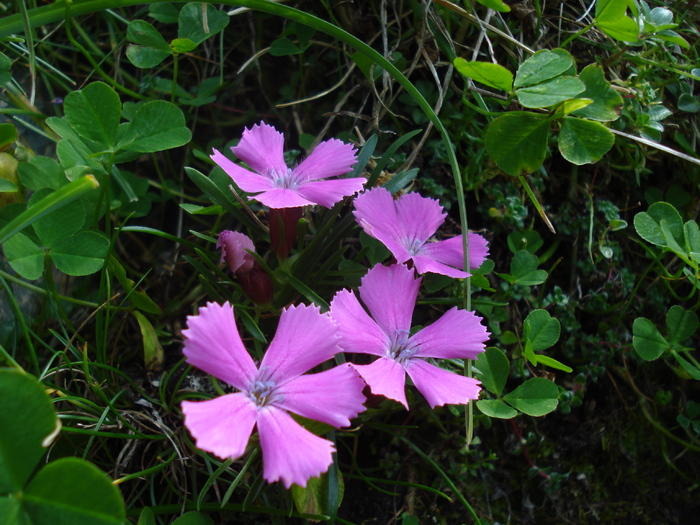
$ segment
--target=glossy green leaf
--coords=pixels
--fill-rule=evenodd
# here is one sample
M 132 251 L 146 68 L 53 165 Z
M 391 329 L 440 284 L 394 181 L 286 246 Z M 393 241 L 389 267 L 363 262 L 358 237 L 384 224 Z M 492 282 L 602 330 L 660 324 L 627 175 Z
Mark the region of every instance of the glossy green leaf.
M 687 93 L 684 93 L 679 96 L 677 106 L 679 110 L 686 112 L 692 113 L 696 113 L 700 111 L 700 101 L 695 97 Z
M 599 161 L 614 145 L 615 137 L 611 131 L 599 122 L 570 117 L 564 117 L 558 140 L 558 146 L 561 153 L 564 158 L 575 165 L 592 164 Z
M 634 222 L 635 229 L 640 236 L 647 241 L 658 246 L 666 246 L 666 240 L 663 234 L 660 224 L 662 220 L 666 221 L 670 230 L 676 239 L 683 239 L 683 225 L 681 217 L 677 210 L 671 204 L 664 202 L 656 202 L 650 206 L 647 212 L 642 212 L 635 215 Z
M 531 342 L 533 351 L 540 351 L 551 347 L 558 341 L 560 334 L 560 323 L 556 318 L 552 318 L 546 310 L 538 309 L 530 312 L 524 321 L 523 330 L 523 337 Z
M 32 473 L 52 442 L 59 424 L 54 408 L 42 385 L 32 376 L 16 369 L 0 369 L 0 399 L 4 400 L 0 416 L 0 480 L 0 494 L 19 492 L 23 489 Z
M 668 29 L 659 31 L 654 34 L 654 38 L 662 40 L 669 43 L 677 45 L 685 49 L 690 49 L 690 44 L 682 37 L 676 32 Z
M 102 268 L 109 246 L 109 239 L 99 232 L 93 231 L 83 231 L 69 238 L 50 251 L 51 258 L 57 268 L 64 273 L 74 276 L 80 276 L 89 275 L 98 271 Z
M 65 457 L 52 462 L 42 468 L 31 481 L 22 494 L 21 498 L 23 507 L 32 520 L 33 525 L 123 525 L 126 518 L 124 503 L 119 490 L 108 476 L 91 463 L 74 457 Z
M 165 24 L 173 24 L 178 22 L 179 16 L 179 8 L 172 4 L 168 3 L 151 3 L 149 9 L 149 16 L 158 21 Z
M 475 366 L 478 370 L 478 377 L 481 382 L 483 387 L 490 392 L 500 397 L 503 391 L 510 372 L 510 364 L 507 357 L 500 349 L 493 347 L 487 347 L 484 352 L 478 355 Z
M 591 98 L 574 98 L 563 101 L 552 108 L 551 119 L 558 119 L 566 116 L 589 105 L 593 102 Z
M 121 117 L 121 102 L 118 94 L 106 84 L 101 82 L 93 82 L 81 90 L 72 92 L 64 100 L 65 122 L 82 138 L 96 143 L 105 149 L 109 149 L 116 144 L 119 124 Z
M 198 44 L 223 30 L 229 24 L 229 17 L 225 12 L 217 10 L 212 4 L 204 3 L 189 3 L 184 6 L 180 12 L 178 22 L 178 37 L 189 39 L 195 43 Z
M 484 414 L 492 418 L 505 419 L 511 419 L 517 416 L 518 412 L 513 408 L 500 399 L 495 400 L 478 400 L 476 404 L 479 410 Z
M 496 118 L 489 126 L 485 135 L 485 143 L 487 151 L 501 169 L 511 175 L 516 176 L 536 171 L 543 163 L 546 153 L 546 145 L 549 122 L 545 115 L 523 112 L 510 112 Z
M 522 63 L 517 71 L 514 83 L 514 88 L 521 88 L 534 85 L 552 79 L 569 71 L 576 64 L 570 53 L 562 49 L 555 49 L 553 50 L 542 50 L 537 52 Z
M 26 279 L 31 280 L 36 280 L 43 274 L 44 268 L 45 251 L 27 236 L 22 233 L 18 233 L 5 242 L 4 247 L 5 256 L 8 262 L 17 273 Z
M 536 360 L 538 364 L 541 364 L 557 370 L 559 370 L 568 373 L 572 373 L 573 369 L 557 360 L 546 355 L 536 354 Z
M 543 378 L 536 377 L 529 379 L 519 386 L 514 390 L 502 397 L 506 402 L 518 410 L 528 415 L 535 417 L 539 417 L 547 414 L 556 409 L 558 402 L 558 389 L 555 383 Z
M 511 91 L 513 84 L 513 74 L 507 69 L 500 65 L 488 62 L 473 61 L 469 62 L 459 57 L 454 60 L 454 65 L 459 73 L 480 83 L 490 87 L 508 92 Z
M 590 64 L 581 71 L 578 78 L 585 83 L 585 91 L 579 96 L 582 98 L 589 98 L 593 100 L 591 104 L 574 112 L 573 115 L 599 121 L 612 121 L 618 119 L 623 100 L 620 94 L 615 90 L 611 86 L 606 80 L 601 66 L 594 64 Z
M 658 358 L 669 348 L 669 344 L 650 320 L 642 317 L 635 319 L 633 325 L 633 346 L 638 355 L 647 361 L 651 361 Z
M 694 334 L 698 327 L 698 317 L 695 312 L 685 309 L 678 305 L 674 305 L 669 310 L 666 317 L 666 324 L 671 344 L 680 343 L 689 338 Z
M 559 76 L 551 80 L 542 83 L 521 88 L 516 91 L 516 95 L 520 104 L 528 108 L 542 108 L 551 107 L 562 102 L 573 98 L 582 93 L 585 89 L 585 84 L 575 77 L 571 76 Z
M 146 69 L 155 67 L 172 54 L 170 46 L 154 26 L 147 22 L 142 20 L 134 20 L 129 23 L 127 30 L 127 39 L 134 43 L 127 47 L 126 55 L 130 62 L 136 67 Z
M 18 186 L 8 180 L 4 178 L 0 177 L 0 192 L 14 192 L 18 191 Z
M 145 103 L 136 111 L 133 119 L 120 144 L 125 150 L 146 153 L 161 151 L 181 146 L 188 143 L 191 139 L 191 133 L 185 124 L 185 118 L 182 110 L 175 105 L 165 101 L 158 100 Z
M 639 27 L 635 20 L 626 16 L 627 9 L 630 4 L 630 0 L 597 0 L 596 7 L 595 23 L 601 30 L 613 38 L 623 41 L 630 42 L 638 41 Z

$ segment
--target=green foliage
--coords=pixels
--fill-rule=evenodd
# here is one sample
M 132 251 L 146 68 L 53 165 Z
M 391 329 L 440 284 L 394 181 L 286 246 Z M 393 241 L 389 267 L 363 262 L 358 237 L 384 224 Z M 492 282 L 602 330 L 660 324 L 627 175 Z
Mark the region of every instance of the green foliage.
M 90 525 L 121 525 L 125 518 L 124 504 L 118 488 L 111 484 L 110 479 L 95 466 L 81 459 L 69 457 L 58 459 L 47 464 L 34 473 L 39 462 L 60 431 L 61 427 L 50 400 L 39 382 L 20 370 L 0 369 L 0 395 L 5 402 L 0 422 L 4 430 L 0 438 L 0 520 L 9 525 L 46 525 L 60 523 L 84 523 Z

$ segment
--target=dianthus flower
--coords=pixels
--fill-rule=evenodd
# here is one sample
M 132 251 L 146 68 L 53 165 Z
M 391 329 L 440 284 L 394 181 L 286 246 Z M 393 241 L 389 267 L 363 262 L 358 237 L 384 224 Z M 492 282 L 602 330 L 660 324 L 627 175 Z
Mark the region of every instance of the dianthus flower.
M 246 129 L 238 145 L 232 148 L 233 153 L 250 167 L 253 171 L 244 168 L 227 159 L 224 155 L 215 149 L 211 158 L 230 176 L 242 191 L 249 193 L 258 193 L 250 200 L 254 199 L 271 208 L 290 208 L 316 204 L 329 208 L 346 196 L 350 196 L 361 190 L 365 182 L 365 178 L 327 179 L 349 173 L 356 162 L 357 151 L 354 147 L 337 139 L 328 140 L 320 143 L 307 158 L 294 168 L 287 167 L 283 156 L 284 136 L 273 127 L 262 122 L 250 129 Z
M 401 263 L 387 267 L 377 264 L 362 279 L 359 294 L 370 314 L 365 311 L 352 291 L 342 290 L 336 294 L 331 304 L 331 314 L 340 327 L 341 346 L 345 352 L 377 355 L 378 359 L 368 365 L 354 365 L 370 388 L 372 393 L 397 401 L 408 407 L 405 395 L 405 376 L 408 375 L 431 407 L 447 404 L 466 404 L 470 400 L 477 399 L 480 391 L 479 381 L 450 372 L 429 363 L 428 358 L 457 359 L 474 359 L 483 350 L 489 334 L 475 313 L 455 308 L 449 310 L 433 323 L 410 336 L 412 315 L 421 279 L 414 279 L 414 272 Z
M 246 235 L 242 233 L 228 230 L 224 230 L 219 235 L 217 247 L 222 249 L 220 263 L 226 262 L 231 272 L 235 274 L 244 293 L 256 304 L 267 304 L 273 300 L 273 286 L 269 275 L 250 252 L 255 252 L 255 247 L 252 240 Z
M 400 264 L 412 260 L 416 270 L 420 274 L 431 272 L 457 278 L 469 277 L 469 273 L 464 271 L 464 252 L 462 244 L 462 235 L 435 242 L 428 242 L 445 220 L 446 215 L 437 200 L 424 197 L 416 193 L 405 194 L 395 201 L 390 192 L 384 188 L 378 187 L 361 193 L 354 200 L 355 209 L 354 214 L 358 223 L 367 234 L 382 242 L 389 250 Z M 487 241 L 480 234 L 468 233 L 469 251 L 469 267 L 479 268 L 488 254 Z
M 182 332 L 186 339 L 183 352 L 188 363 L 235 387 L 239 391 L 205 401 L 181 402 L 186 424 L 198 447 L 221 458 L 237 458 L 244 454 L 253 429 L 257 426 L 263 458 L 263 477 L 269 482 L 281 480 L 288 489 L 293 483 L 304 487 L 309 478 L 317 476 L 326 471 L 332 462 L 333 443 L 308 431 L 292 418 L 291 413 L 338 427 L 349 426 L 351 419 L 364 410 L 363 381 L 349 363 L 315 374 L 301 375 L 339 353 L 337 327 L 328 314 L 322 314 L 316 306 L 292 306 L 282 312 L 276 333 L 258 368 L 244 347 L 233 316 L 233 306 L 209 303 L 199 310 L 199 315 L 188 317 L 188 328 Z

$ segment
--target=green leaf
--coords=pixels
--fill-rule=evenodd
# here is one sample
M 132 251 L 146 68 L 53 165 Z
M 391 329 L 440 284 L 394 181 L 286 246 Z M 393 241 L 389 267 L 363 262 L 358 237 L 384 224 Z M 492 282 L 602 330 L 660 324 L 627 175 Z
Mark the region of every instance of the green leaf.
M 0 369 L 0 397 L 3 401 L 3 406 L 0 412 L 0 474 L 0 494 L 15 493 L 22 490 L 51 443 L 60 424 L 52 404 L 43 387 L 33 376 L 16 369 Z
M 497 274 L 510 283 L 531 286 L 537 285 L 543 283 L 547 278 L 547 272 L 544 270 L 536 270 L 540 260 L 534 255 L 525 250 L 521 250 L 515 254 L 511 262 L 510 269 L 510 275 Z
M 120 284 L 126 291 L 129 299 L 134 306 L 140 310 L 149 313 L 157 315 L 163 314 L 161 308 L 147 295 L 145 291 L 135 287 L 134 281 L 128 278 L 124 268 L 115 257 L 111 256 L 107 261 L 109 270 L 116 277 Z
M 674 305 L 669 310 L 666 317 L 666 324 L 670 340 L 670 344 L 680 343 L 689 338 L 694 334 L 698 327 L 698 317 L 696 313 L 692 311 L 683 309 L 680 305 Z
M 503 401 L 499 399 L 497 400 L 478 400 L 476 404 L 479 410 L 486 415 L 493 418 L 504 419 L 511 419 L 517 416 L 518 412 Z
M 91 463 L 74 457 L 65 457 L 52 462 L 40 470 L 21 495 L 22 505 L 34 524 L 67 525 L 71 524 L 90 525 L 123 525 L 126 515 L 123 500 L 119 490 L 108 476 Z
M 0 123 L 0 149 L 4 148 L 13 144 L 16 140 L 18 135 L 16 127 L 11 123 Z
M 543 378 L 531 378 L 503 397 L 506 402 L 518 410 L 528 415 L 535 417 L 542 416 L 551 412 L 556 409 L 558 402 L 558 389 L 555 383 Z
M 127 39 L 135 44 L 127 47 L 126 55 L 130 62 L 136 67 L 146 69 L 155 67 L 172 54 L 171 48 L 162 36 L 154 26 L 147 22 L 142 20 L 134 20 L 129 23 L 127 30 Z
M 50 252 L 51 258 L 57 268 L 64 273 L 74 276 L 80 276 L 89 275 L 98 271 L 102 268 L 110 244 L 109 239 L 100 232 L 92 231 L 83 231 L 71 237 L 54 248 Z
M 229 17 L 225 12 L 217 10 L 213 5 L 206 3 L 189 3 L 184 6 L 180 12 L 178 22 L 178 37 L 189 39 L 195 43 L 198 44 L 223 30 L 229 24 Z
M 535 85 L 529 86 L 516 90 L 516 95 L 519 101 L 524 107 L 531 108 L 544 108 L 553 106 L 567 100 L 574 98 L 585 90 L 585 84 L 577 78 L 572 76 L 560 76 L 551 80 Z
M 630 0 L 597 0 L 595 22 L 598 27 L 609 36 L 615 39 L 628 42 L 637 42 L 639 33 L 639 26 L 635 20 L 626 16 L 625 15 Z
M 175 54 L 179 54 L 186 53 L 190 52 L 197 48 L 198 44 L 195 42 L 187 38 L 178 38 L 171 41 L 170 46 L 171 51 Z
M 169 24 L 173 24 L 178 22 L 179 14 L 179 9 L 175 5 L 168 3 L 151 3 L 149 9 L 149 16 L 162 23 Z
M 611 86 L 606 80 L 601 66 L 594 64 L 590 64 L 582 70 L 579 75 L 579 79 L 584 82 L 586 89 L 580 96 L 583 98 L 589 98 L 593 100 L 593 103 L 585 107 L 574 112 L 574 115 L 581 117 L 599 121 L 611 121 L 619 119 L 619 112 L 623 102 L 621 95 L 615 90 Z
M 575 165 L 592 164 L 599 161 L 611 148 L 615 142 L 615 138 L 612 132 L 602 124 L 598 122 L 571 117 L 564 117 L 558 141 L 559 150 L 564 158 Z
M 164 354 L 163 349 L 159 341 L 155 330 L 149 320 L 141 313 L 135 310 L 132 313 L 137 320 L 139 325 L 142 337 L 144 350 L 144 362 L 146 370 L 161 370 L 164 359 Z
M 118 130 L 121 117 L 121 102 L 119 96 L 111 87 L 101 82 L 94 82 L 81 90 L 72 92 L 66 97 L 64 103 L 65 121 L 80 137 L 96 143 L 108 150 L 116 144 Z
M 671 349 L 671 352 L 683 369 L 694 379 L 700 381 L 700 369 L 699 369 L 683 357 L 677 352 Z
M 526 230 L 524 231 L 513 231 L 507 238 L 507 243 L 510 250 L 513 254 L 517 253 L 518 251 L 525 250 L 533 254 L 543 245 L 543 238 L 534 230 Z
M 558 320 L 551 317 L 547 310 L 538 309 L 530 312 L 524 322 L 523 337 L 531 342 L 533 351 L 540 351 L 551 347 L 558 341 L 560 334 L 560 324 Z
M 683 228 L 686 245 L 686 251 L 691 252 L 700 252 L 700 228 L 695 220 L 690 220 L 685 223 Z
M 665 220 L 670 231 L 676 239 L 683 239 L 683 225 L 681 217 L 679 213 L 671 204 L 664 202 L 656 202 L 650 206 L 647 212 L 642 212 L 635 215 L 634 222 L 635 229 L 642 238 L 651 243 L 658 246 L 666 246 L 666 240 L 661 228 L 660 221 Z
M 502 12 L 510 12 L 511 10 L 510 6 L 509 6 L 501 0 L 477 0 L 477 2 L 495 11 Z
M 305 514 L 328 515 L 334 515 L 337 511 L 337 507 L 342 499 L 344 491 L 344 485 L 342 476 L 336 465 L 330 465 L 329 471 L 321 474 L 320 477 L 313 477 L 308 480 L 305 488 L 293 484 L 291 488 L 291 493 L 296 509 L 301 513 Z M 329 501 L 336 501 L 336 508 L 329 508 Z M 332 490 L 336 492 L 336 498 L 330 498 Z M 331 475 L 330 469 L 334 470 L 333 475 Z
M 514 84 L 514 88 L 522 88 L 528 86 L 535 85 L 563 74 L 575 66 L 575 62 L 571 54 L 562 49 L 556 49 L 554 50 L 542 50 L 537 52 L 522 63 L 518 69 Z
M 4 178 L 0 177 L 0 192 L 15 192 L 18 190 L 18 186 L 14 184 L 8 180 Z
M 18 167 L 18 171 L 20 180 L 25 187 L 35 192 L 45 188 L 50 188 L 57 189 L 65 185 L 69 182 L 65 175 L 63 168 L 59 165 L 57 161 L 51 158 L 42 156 L 36 156 L 31 158 L 28 162 L 21 162 Z
M 658 39 L 664 41 L 677 45 L 685 49 L 690 49 L 690 44 L 682 37 L 676 32 L 668 29 L 659 31 L 654 34 L 654 39 Z
M 646 318 L 641 317 L 636 319 L 633 324 L 633 347 L 639 356 L 648 361 L 652 361 L 658 358 L 669 348 L 669 344 L 660 333 L 654 324 Z
M 139 519 L 137 525 L 156 525 L 155 515 L 152 510 L 148 507 L 144 507 L 139 516 Z M 159 5 L 158 3 L 153 5 Z
M 549 128 L 549 122 L 545 115 L 525 112 L 510 112 L 496 118 L 489 126 L 485 135 L 485 143 L 487 151 L 501 169 L 511 175 L 516 176 L 536 171 L 543 163 L 546 151 L 547 132 Z
M 5 256 L 8 262 L 16 272 L 26 279 L 31 280 L 36 280 L 43 274 L 44 266 L 45 251 L 34 243 L 30 238 L 21 233 L 18 233 L 5 242 L 4 247 Z
M 488 62 L 473 61 L 469 62 L 459 57 L 454 60 L 454 65 L 458 72 L 465 76 L 490 87 L 508 92 L 511 91 L 513 84 L 513 74 L 507 69 L 502 66 Z
M 589 105 L 593 102 L 591 98 L 572 98 L 574 99 L 569 99 L 562 102 L 557 105 L 552 110 L 550 118 L 555 119 L 560 119 L 576 111 Z
M 33 223 L 33 227 L 43 246 L 47 248 L 51 248 L 57 245 L 64 240 L 78 232 L 82 227 L 85 221 L 86 216 L 84 207 L 80 201 L 68 206 L 52 212 Z M 29 200 L 28 207 L 30 208 L 54 191 L 48 187 L 33 194 Z
M 696 113 L 700 111 L 700 101 L 695 97 L 687 93 L 684 93 L 679 96 L 677 106 L 679 110 L 686 112 L 692 113 Z
M 478 355 L 475 366 L 478 370 L 478 375 L 485 389 L 499 397 L 502 395 L 510 370 L 510 365 L 507 357 L 500 349 L 493 347 L 487 347 L 484 352 Z
M 184 514 L 172 522 L 172 525 L 214 525 L 214 521 L 210 517 L 205 514 L 195 511 L 191 511 Z
M 572 368 L 566 365 L 555 359 L 545 355 L 536 354 L 536 360 L 538 364 L 542 364 L 551 368 L 562 371 L 570 374 L 573 370 Z
M 174 104 L 158 100 L 145 103 L 137 110 L 121 142 L 124 150 L 144 153 L 148 153 L 166 150 L 181 146 L 188 143 L 191 139 L 191 132 L 185 125 L 185 117 L 181 110 Z

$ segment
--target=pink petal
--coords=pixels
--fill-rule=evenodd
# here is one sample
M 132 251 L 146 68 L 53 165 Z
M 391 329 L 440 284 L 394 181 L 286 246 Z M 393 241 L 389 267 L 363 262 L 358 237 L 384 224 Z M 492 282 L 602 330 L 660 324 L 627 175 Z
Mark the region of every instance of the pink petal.
M 195 402 L 183 401 L 181 407 L 185 418 L 184 423 L 195 440 L 196 446 L 223 459 L 240 457 L 245 453 L 246 447 L 256 421 L 256 407 L 246 394 L 240 393 L 233 393 L 209 400 Z
M 288 382 L 276 391 L 284 396 L 282 401 L 275 403 L 279 407 L 309 419 L 320 421 L 335 427 L 344 427 L 350 425 L 350 420 L 366 409 L 362 404 L 367 400 L 362 393 L 365 383 L 357 372 L 350 364 L 346 363 L 317 374 L 302 375 Z
M 336 294 L 331 303 L 330 315 L 337 323 L 341 338 L 340 345 L 343 351 L 351 353 L 363 353 L 381 356 L 385 355 L 391 345 L 391 341 L 387 335 L 362 307 L 353 292 L 348 290 L 342 290 Z
M 304 198 L 319 205 L 329 208 L 344 198 L 353 195 L 362 190 L 366 179 L 362 178 L 349 178 L 347 179 L 324 180 L 305 182 L 300 184 L 296 191 Z
M 283 151 L 284 145 L 284 137 L 282 133 L 277 131 L 274 127 L 261 122 L 250 129 L 245 129 L 238 145 L 232 149 L 233 153 L 259 174 L 265 176 L 270 172 L 283 173 L 287 172 Z
M 462 236 L 460 235 L 448 239 L 432 243 L 427 243 L 420 249 L 419 254 L 433 259 L 444 264 L 455 267 L 459 269 L 464 269 L 463 265 L 464 261 L 462 242 Z M 470 269 L 479 268 L 488 255 L 488 243 L 485 238 L 478 234 L 472 233 L 468 234 L 470 265 Z
M 226 262 L 233 273 L 239 271 L 247 273 L 253 268 L 255 258 L 245 250 L 256 251 L 252 240 L 246 235 L 242 233 L 228 230 L 224 230 L 219 234 L 219 238 L 216 247 L 222 249 L 221 262 Z
M 259 411 L 258 416 L 258 431 L 263 454 L 264 469 L 263 476 L 270 483 L 281 480 L 288 490 L 294 483 L 304 488 L 309 478 L 319 476 L 328 469 L 332 462 L 332 454 L 335 450 L 332 442 L 317 436 L 302 427 L 288 413 L 273 407 L 268 407 Z
M 406 370 L 416 387 L 423 395 L 431 408 L 448 404 L 466 404 L 471 400 L 478 399 L 480 390 L 480 382 L 475 379 L 462 376 L 439 368 L 419 358 L 412 358 L 407 364 Z
M 276 333 L 267 350 L 260 366 L 262 372 L 279 386 L 324 362 L 340 352 L 338 328 L 328 313 L 322 314 L 317 306 L 300 305 L 287 307 L 282 312 Z
M 236 164 L 227 158 L 214 148 L 211 158 L 216 163 L 230 176 L 238 187 L 243 191 L 247 193 L 255 193 L 269 190 L 275 188 L 271 179 L 252 172 Z
M 382 357 L 368 365 L 353 365 L 357 370 L 370 388 L 372 393 L 376 395 L 380 395 L 399 402 L 408 410 L 408 406 L 405 395 L 405 377 L 406 373 L 403 367 L 397 362 L 392 359 L 386 357 Z
M 405 340 L 411 327 L 412 316 L 420 285 L 421 279 L 415 279 L 413 270 L 409 270 L 405 265 L 397 264 L 387 267 L 379 264 L 370 269 L 362 279 L 359 291 L 360 297 L 369 310 L 375 321 L 390 338 L 394 338 L 398 334 Z
M 416 248 L 421 245 L 431 237 L 444 222 L 446 215 L 443 211 L 442 207 L 437 200 L 424 197 L 417 193 L 409 193 L 404 195 L 395 203 L 398 221 L 403 229 L 404 246 L 410 250 L 411 243 L 415 242 Z
M 378 239 L 387 245 L 392 253 L 397 256 L 394 249 L 387 244 L 387 240 L 398 244 L 403 234 L 403 229 L 398 219 L 394 200 L 389 191 L 380 187 L 364 191 L 354 199 L 355 215 L 357 221 L 367 234 Z M 398 248 L 400 252 L 404 248 Z
M 436 321 L 418 332 L 410 338 L 410 345 L 420 348 L 414 355 L 418 357 L 428 357 L 448 359 L 454 358 L 463 359 L 475 359 L 479 353 L 483 352 L 485 347 L 484 343 L 488 340 L 489 336 L 485 326 L 481 324 L 482 319 L 471 312 L 454 307 L 446 312 Z
M 186 337 L 183 350 L 187 363 L 196 367 L 241 390 L 246 389 L 257 374 L 257 369 L 251 357 L 244 347 L 237 329 L 233 312 L 233 308 L 227 301 L 223 306 L 211 302 L 199 309 L 199 315 L 187 317 L 187 328 L 181 332 Z
M 432 258 L 427 256 L 417 255 L 412 258 L 416 270 L 418 274 L 433 273 L 444 275 L 455 278 L 464 278 L 470 276 L 470 274 L 439 262 Z
M 249 198 L 249 200 L 256 200 L 268 207 L 277 209 L 301 207 L 314 204 L 316 203 L 306 199 L 295 190 L 283 188 L 274 188 Z
M 357 151 L 352 144 L 348 144 L 336 139 L 331 139 L 318 144 L 311 154 L 295 168 L 293 170 L 293 176 L 298 176 L 300 180 L 307 181 L 322 179 L 330 177 L 343 175 L 350 172 L 353 166 L 357 161 Z

